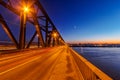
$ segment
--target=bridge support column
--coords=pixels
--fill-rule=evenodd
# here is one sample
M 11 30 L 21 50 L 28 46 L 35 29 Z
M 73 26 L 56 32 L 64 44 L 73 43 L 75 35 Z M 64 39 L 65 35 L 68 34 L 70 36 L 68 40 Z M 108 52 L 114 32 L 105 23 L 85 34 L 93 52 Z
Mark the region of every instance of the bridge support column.
M 40 41 L 38 37 L 38 49 L 40 46 Z
M 46 18 L 46 29 L 45 40 L 45 47 L 48 47 L 48 20 Z
M 48 47 L 52 46 L 51 45 L 51 32 L 50 35 L 48 37 Z
M 21 20 L 20 25 L 20 30 L 19 43 L 19 49 L 24 49 L 25 47 L 25 38 L 26 34 L 25 36 L 26 28 L 26 14 L 22 12 L 21 11 L 20 18 L 20 22 Z

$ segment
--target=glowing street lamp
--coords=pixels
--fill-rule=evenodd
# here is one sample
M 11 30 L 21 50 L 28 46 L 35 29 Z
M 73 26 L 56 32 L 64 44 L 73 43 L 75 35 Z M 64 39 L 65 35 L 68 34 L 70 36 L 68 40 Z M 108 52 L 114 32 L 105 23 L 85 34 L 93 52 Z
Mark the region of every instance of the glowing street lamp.
M 27 13 L 31 10 L 26 6 L 25 5 L 23 9 L 25 13 Z
M 27 4 L 25 4 L 25 1 L 21 0 L 21 4 L 20 11 L 21 9 L 20 13 L 21 11 L 20 16 L 20 30 L 19 43 L 20 44 L 19 47 L 20 49 L 24 49 L 25 47 L 25 43 L 26 39 L 25 41 L 26 33 L 25 35 L 26 29 L 26 28 L 27 15 L 29 15 L 28 12 L 30 12 L 30 6 Z
M 59 38 L 59 41 L 61 41 L 61 38 Z
M 53 36 L 55 39 L 57 37 L 57 33 L 54 33 Z
M 52 44 L 53 46 L 57 45 L 57 41 L 58 35 L 56 31 L 53 31 L 52 34 L 53 39 Z
M 52 34 L 53 38 L 57 38 L 58 34 L 56 32 L 52 32 L 54 33 Z

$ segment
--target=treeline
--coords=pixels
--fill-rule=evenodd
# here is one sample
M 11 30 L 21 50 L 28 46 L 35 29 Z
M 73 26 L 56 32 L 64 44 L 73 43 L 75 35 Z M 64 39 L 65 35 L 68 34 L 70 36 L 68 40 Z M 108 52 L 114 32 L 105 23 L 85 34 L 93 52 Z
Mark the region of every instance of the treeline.
M 67 44 L 71 47 L 120 47 L 120 44 Z

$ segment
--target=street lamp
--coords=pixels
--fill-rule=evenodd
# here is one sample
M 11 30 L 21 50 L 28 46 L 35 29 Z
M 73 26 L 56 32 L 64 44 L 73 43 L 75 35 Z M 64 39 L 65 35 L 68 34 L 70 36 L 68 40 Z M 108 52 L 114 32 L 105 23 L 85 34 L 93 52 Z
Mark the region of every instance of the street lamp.
M 55 31 L 52 32 L 53 42 L 53 46 L 57 45 L 57 43 L 58 33 Z
M 55 31 L 52 32 L 52 37 L 55 38 L 59 37 L 58 36 L 58 33 Z
M 20 49 L 24 49 L 25 47 L 25 43 L 26 39 L 25 41 L 26 37 L 25 39 L 26 35 L 26 23 L 27 19 L 26 21 L 27 17 L 27 14 L 30 10 L 28 6 L 26 6 L 26 5 L 22 7 L 22 10 L 20 14 L 20 30 L 19 43 L 20 44 L 19 47 Z
M 54 39 L 55 38 L 57 37 L 57 33 L 55 31 L 53 34 Z
M 28 13 L 30 11 L 29 7 L 26 6 L 25 5 L 23 9 L 25 13 Z

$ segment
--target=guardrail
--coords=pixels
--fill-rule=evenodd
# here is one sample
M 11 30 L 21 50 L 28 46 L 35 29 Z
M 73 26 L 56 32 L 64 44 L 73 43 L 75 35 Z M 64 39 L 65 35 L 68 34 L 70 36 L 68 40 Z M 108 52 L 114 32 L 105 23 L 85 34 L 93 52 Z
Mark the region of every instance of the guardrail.
M 92 64 L 87 60 L 76 52 L 74 50 L 70 49 L 71 54 L 72 53 L 74 54 L 72 54 L 75 59 L 77 66 L 78 64 L 79 69 L 81 72 L 84 79 L 85 80 L 114 80 L 112 78 L 107 75 L 95 66 Z

